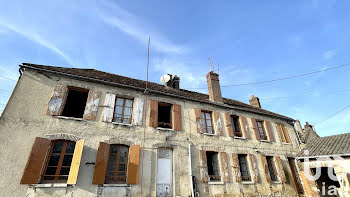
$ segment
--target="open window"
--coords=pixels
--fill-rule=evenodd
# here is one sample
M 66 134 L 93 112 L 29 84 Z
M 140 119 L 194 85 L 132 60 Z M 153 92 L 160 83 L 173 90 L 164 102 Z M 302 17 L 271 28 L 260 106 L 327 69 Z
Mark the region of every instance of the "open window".
M 278 181 L 277 173 L 275 164 L 274 160 L 272 156 L 266 156 L 266 160 L 269 172 L 269 174 L 272 182 L 273 181 Z
M 207 161 L 208 173 L 210 181 L 219 181 L 221 180 L 219 164 L 218 159 L 218 154 L 217 152 L 207 151 L 206 154 Z
M 159 102 L 158 105 L 158 127 L 165 128 L 173 129 L 172 128 L 172 104 Z
M 240 117 L 236 116 L 231 115 L 230 117 L 231 121 L 231 125 L 233 132 L 234 136 L 238 137 L 242 137 L 243 135 L 242 136 L 242 131 L 240 129 L 239 118 Z
M 89 90 L 75 87 L 68 87 L 68 93 L 66 101 L 64 107 L 63 111 L 62 116 L 78 118 L 83 118 L 84 113 L 87 100 Z
M 247 160 L 247 155 L 245 154 L 239 154 L 238 157 L 240 170 L 242 181 L 251 181 L 251 177 L 249 171 L 249 166 Z

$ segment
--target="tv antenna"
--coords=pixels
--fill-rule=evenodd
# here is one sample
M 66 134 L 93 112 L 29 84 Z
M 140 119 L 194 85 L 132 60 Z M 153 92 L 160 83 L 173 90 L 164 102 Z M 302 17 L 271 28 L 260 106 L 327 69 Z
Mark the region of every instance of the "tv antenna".
M 210 71 L 214 72 L 217 71 L 217 73 L 219 73 L 219 63 L 217 66 L 217 70 L 216 69 L 215 71 L 215 66 L 213 62 L 211 61 L 211 57 L 208 58 L 210 67 Z

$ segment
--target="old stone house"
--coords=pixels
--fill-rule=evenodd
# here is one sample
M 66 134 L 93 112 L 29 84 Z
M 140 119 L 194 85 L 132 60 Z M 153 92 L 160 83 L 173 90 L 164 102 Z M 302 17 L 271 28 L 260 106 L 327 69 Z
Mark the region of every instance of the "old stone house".
M 302 192 L 294 159 L 299 152 L 298 135 L 294 127 L 294 119 L 262 109 L 258 97 L 252 97 L 249 104 L 222 97 L 220 87 L 218 74 L 209 71 L 207 77 L 209 95 L 180 89 L 180 77 L 174 76 L 164 85 L 144 81 L 90 69 L 66 68 L 23 63 L 20 67 L 20 77 L 0 120 L 1 154 L 1 183 L 3 196 L 178 196 L 188 197 L 193 193 L 197 196 L 249 196 L 277 194 L 292 196 Z

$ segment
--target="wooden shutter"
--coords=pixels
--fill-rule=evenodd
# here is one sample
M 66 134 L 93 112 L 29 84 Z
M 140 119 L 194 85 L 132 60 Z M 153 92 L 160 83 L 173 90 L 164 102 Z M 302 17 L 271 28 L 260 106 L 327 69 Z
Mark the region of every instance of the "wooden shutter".
M 207 168 L 207 164 L 206 151 L 202 150 L 199 150 L 199 162 L 200 174 L 201 182 L 207 183 L 209 179 Z
M 267 163 L 266 156 L 262 155 L 261 158 L 264 170 L 265 175 L 268 183 L 271 183 L 271 179 L 268 166 Z
M 229 113 L 225 113 L 225 117 L 226 121 L 225 120 L 226 124 L 226 127 L 228 136 L 229 136 L 233 137 L 234 135 L 232 127 L 231 119 L 231 115 Z
M 287 143 L 290 143 L 291 142 L 290 139 L 287 129 L 284 124 L 283 126 L 282 124 L 282 126 L 284 133 L 285 138 Z
M 134 98 L 133 105 L 133 110 L 132 117 L 133 125 L 138 125 L 136 126 L 142 125 L 144 105 L 144 101 L 140 98 Z
M 282 126 L 284 125 L 277 123 L 276 126 L 277 124 L 278 132 L 280 137 L 280 141 L 282 142 L 286 142 L 285 136 L 284 135 Z
M 229 174 L 228 165 L 227 156 L 226 152 L 220 152 L 221 165 L 223 176 L 223 181 L 226 183 L 230 182 L 230 178 Z
M 246 117 L 242 116 L 239 117 L 240 121 L 241 129 L 245 138 L 250 139 L 250 135 L 248 129 Z
M 83 119 L 88 120 L 96 120 L 97 112 L 98 109 L 101 96 L 101 91 L 97 90 L 90 90 L 88 94 L 88 96 L 84 113 L 83 118 Z
M 276 163 L 279 177 L 280 177 L 281 182 L 286 183 L 286 178 L 284 170 L 282 165 L 281 160 L 279 156 L 275 156 Z
M 197 128 L 197 132 L 199 133 L 203 133 L 203 127 L 202 120 L 201 109 L 197 108 L 193 110 L 195 110 L 196 124 Z
M 131 145 L 129 151 L 129 160 L 128 171 L 127 184 L 138 184 L 139 172 L 139 168 L 140 150 L 140 145 Z
M 268 132 L 269 138 L 271 142 L 275 142 L 275 138 L 273 134 L 272 128 L 271 127 L 271 123 L 269 121 L 265 120 L 265 124 Z
M 36 184 L 39 182 L 42 168 L 49 148 L 50 142 L 50 140 L 45 138 L 36 137 L 35 141 L 33 145 L 24 170 L 20 184 Z
M 234 153 L 232 155 L 232 163 L 233 171 L 236 182 L 241 182 L 242 180 L 241 174 L 240 171 L 240 167 L 239 163 L 238 154 Z
M 253 154 L 249 154 L 250 163 L 251 163 L 252 181 L 256 182 L 257 184 L 258 180 L 258 167 L 256 162 L 255 157 Z
M 100 141 L 99 146 L 97 153 L 95 165 L 94 174 L 92 184 L 104 184 L 105 180 L 106 173 L 109 155 L 109 153 L 110 145 L 106 143 Z
M 260 140 L 260 134 L 259 133 L 257 124 L 255 119 L 251 118 L 251 120 L 253 127 L 255 135 L 257 140 Z
M 114 111 L 115 102 L 116 96 L 115 94 L 107 93 L 106 94 L 105 99 L 103 107 L 102 117 L 102 121 L 107 122 L 112 122 Z
M 72 160 L 69 174 L 67 182 L 67 184 L 76 184 L 79 170 L 81 160 L 82 152 L 83 154 L 84 139 L 77 141 L 75 147 L 73 156 Z
M 54 89 L 54 92 L 48 104 L 47 115 L 58 116 L 62 114 L 66 100 L 68 93 L 68 87 L 65 85 L 56 85 Z
M 215 111 L 214 110 L 214 115 L 215 129 L 215 133 L 218 135 L 222 136 L 223 134 L 222 124 L 221 122 L 220 113 Z
M 177 131 L 182 131 L 181 113 L 181 105 L 175 104 L 173 106 L 174 125 L 174 130 Z
M 149 126 L 154 127 L 152 128 L 157 128 L 158 126 L 158 102 L 154 100 L 150 100 L 150 113 Z

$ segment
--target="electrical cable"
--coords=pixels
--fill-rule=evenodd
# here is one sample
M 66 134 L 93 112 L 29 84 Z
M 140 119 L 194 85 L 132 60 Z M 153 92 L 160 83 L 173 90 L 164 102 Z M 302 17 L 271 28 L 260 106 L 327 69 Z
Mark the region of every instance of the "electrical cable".
M 336 115 L 341 112 L 350 107 L 350 104 L 344 107 L 340 110 L 336 112 L 330 116 L 323 120 L 313 125 L 316 126 L 318 124 L 322 123 L 328 120 Z
M 291 79 L 300 77 L 309 75 L 314 74 L 331 70 L 338 69 L 344 67 L 349 66 L 350 64 L 343 64 L 341 65 L 332 67 L 311 72 L 285 77 L 269 80 L 255 82 L 243 83 L 239 84 L 223 85 L 219 87 L 235 87 L 239 86 L 254 85 L 266 83 L 274 82 L 278 81 Z M 207 87 L 200 87 L 198 88 L 183 88 L 186 89 L 207 89 Z
M 12 81 L 16 82 L 18 81 L 4 76 L 2 75 L 0 75 L 0 77 L 4 78 L 5 79 L 11 80 Z
M 301 95 L 308 95 L 311 93 L 306 93 L 302 94 L 289 96 L 276 97 L 266 98 L 259 98 L 259 100 L 267 100 L 282 99 L 294 97 L 297 97 Z M 332 94 L 346 92 L 350 92 L 350 90 L 340 90 L 338 91 L 326 92 L 323 94 Z

